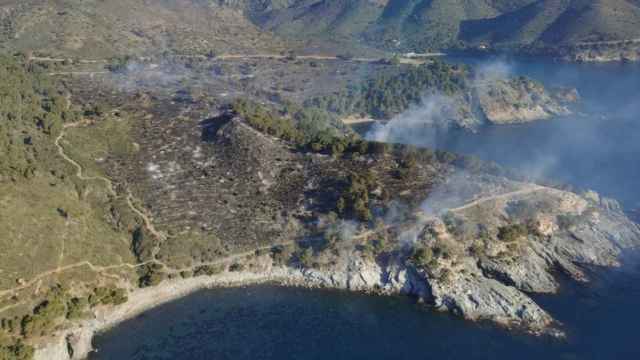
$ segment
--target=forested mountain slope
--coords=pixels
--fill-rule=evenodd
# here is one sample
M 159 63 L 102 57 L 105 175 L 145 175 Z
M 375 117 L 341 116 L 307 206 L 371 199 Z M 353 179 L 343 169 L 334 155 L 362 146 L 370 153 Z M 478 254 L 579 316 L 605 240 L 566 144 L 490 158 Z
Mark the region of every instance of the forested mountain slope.
M 0 0 L 0 45 L 7 50 L 39 50 L 53 53 L 101 57 L 115 54 L 171 51 L 186 52 L 252 52 L 283 49 L 288 40 L 321 42 L 326 41 L 363 45 L 395 51 L 419 51 L 465 47 L 520 47 L 525 46 L 548 47 L 585 45 L 594 46 L 611 46 L 610 41 L 633 40 L 640 38 L 640 2 L 633 0 L 326 0 L 174 0 L 152 1 L 117 0 L 106 1 L 54 0 Z
M 67 55 L 98 58 L 116 54 L 131 53 L 137 54 L 173 50 L 184 52 L 233 51 L 242 52 L 257 51 L 277 44 L 273 38 L 256 28 L 244 15 L 242 9 L 227 2 L 200 0 L 164 0 L 160 1 L 118 0 L 101 1 L 93 0 L 2 0 L 0 4 L 0 47 L 9 50 L 28 50 L 41 51 L 56 55 Z
M 520 0 L 511 1 L 497 0 L 410 0 L 380 1 L 360 0 L 354 1 L 323 0 L 319 1 L 299 1 L 288 7 L 272 6 L 258 16 L 258 23 L 281 34 L 294 34 L 298 36 L 327 35 L 342 38 L 349 36 L 390 48 L 407 48 L 420 49 L 483 44 L 496 45 L 526 45 L 536 43 L 543 45 L 574 44 L 581 42 L 634 39 L 640 37 L 640 8 L 637 1 L 619 0 Z

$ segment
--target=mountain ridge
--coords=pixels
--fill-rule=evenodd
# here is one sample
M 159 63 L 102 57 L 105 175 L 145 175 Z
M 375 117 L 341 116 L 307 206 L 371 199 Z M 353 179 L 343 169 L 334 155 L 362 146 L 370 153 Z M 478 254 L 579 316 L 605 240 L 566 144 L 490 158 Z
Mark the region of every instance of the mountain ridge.
M 587 46 L 589 51 L 616 52 L 619 58 L 637 58 L 637 44 L 633 42 L 602 51 L 602 43 L 640 39 L 640 2 L 632 0 L 416 0 L 167 0 L 153 2 L 128 0 L 100 1 L 52 0 L 0 1 L 0 47 L 8 51 L 42 51 L 56 54 L 106 56 L 167 51 L 198 53 L 230 51 L 249 52 L 264 49 L 282 50 L 311 43 L 332 44 L 334 49 L 345 49 L 343 45 L 374 48 L 390 51 L 423 51 L 437 49 L 471 49 L 571 48 L 570 54 L 576 53 L 576 46 Z M 581 59 L 598 58 L 592 54 Z M 616 58 L 611 53 L 606 58 Z

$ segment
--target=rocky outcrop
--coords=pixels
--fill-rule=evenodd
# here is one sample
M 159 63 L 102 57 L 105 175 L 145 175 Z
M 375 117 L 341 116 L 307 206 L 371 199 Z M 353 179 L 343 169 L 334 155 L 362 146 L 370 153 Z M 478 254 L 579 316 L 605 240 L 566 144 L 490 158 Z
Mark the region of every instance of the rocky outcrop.
M 571 114 L 568 104 L 578 101 L 577 92 L 573 89 L 559 89 L 552 91 L 547 90 L 540 84 L 525 78 L 517 78 L 509 80 L 498 80 L 486 82 L 480 81 L 476 86 L 476 94 L 479 107 L 488 122 L 492 124 L 507 124 L 522 123 L 559 116 L 565 116 Z
M 484 277 L 478 272 L 471 272 L 464 276 L 456 276 L 451 282 L 433 282 L 433 299 L 436 307 L 462 316 L 467 319 L 474 320 L 488 320 L 510 327 L 521 327 L 530 332 L 539 333 L 549 330 L 549 326 L 554 322 L 551 316 L 526 295 L 514 288 L 494 279 Z

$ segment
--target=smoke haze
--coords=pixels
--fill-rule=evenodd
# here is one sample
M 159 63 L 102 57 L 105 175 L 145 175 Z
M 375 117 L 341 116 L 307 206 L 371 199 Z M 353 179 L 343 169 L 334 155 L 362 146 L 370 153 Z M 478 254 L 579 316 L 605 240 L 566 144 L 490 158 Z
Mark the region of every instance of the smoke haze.
M 640 68 L 637 64 L 595 65 L 561 64 L 544 62 L 484 61 L 468 60 L 478 69 L 475 81 L 525 75 L 543 83 L 546 87 L 559 86 L 576 87 L 581 95 L 579 114 L 565 118 L 548 120 L 521 125 L 489 126 L 474 134 L 445 126 L 432 126 L 436 124 L 450 124 L 442 119 L 452 99 L 439 95 L 426 97 L 419 106 L 413 107 L 384 124 L 378 124 L 366 134 L 367 139 L 443 149 L 465 154 L 469 154 L 507 166 L 534 179 L 554 179 L 585 189 L 593 189 L 604 195 L 618 199 L 628 208 L 640 207 L 640 196 L 634 179 L 640 178 L 640 168 L 635 166 L 640 149 L 640 144 L 634 135 L 640 132 L 640 106 L 635 97 L 640 91 Z

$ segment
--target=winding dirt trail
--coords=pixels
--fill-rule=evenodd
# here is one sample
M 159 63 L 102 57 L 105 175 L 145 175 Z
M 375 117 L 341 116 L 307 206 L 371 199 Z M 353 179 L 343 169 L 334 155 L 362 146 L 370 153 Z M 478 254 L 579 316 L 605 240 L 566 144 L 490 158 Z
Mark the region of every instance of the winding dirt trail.
M 43 278 L 57 274 L 61 272 L 85 266 L 97 273 L 103 273 L 107 271 L 125 267 L 133 269 L 154 263 L 166 267 L 165 264 L 157 260 L 151 260 L 146 262 L 135 264 L 126 263 L 108 266 L 97 266 L 88 261 L 84 261 L 64 266 L 59 266 L 54 269 L 39 274 L 29 281 L 16 287 L 6 290 L 0 291 L 0 297 L 2 297 L 30 287 L 43 279 Z M 101 181 L 105 183 L 110 194 L 116 198 L 118 195 L 112 182 L 110 179 L 100 176 L 85 176 L 82 166 L 76 161 L 68 156 L 65 152 L 61 142 L 64 137 L 66 129 L 87 125 L 91 123 L 85 121 L 80 121 L 75 123 L 65 124 L 63 129 L 55 140 L 54 143 L 58 150 L 58 154 L 66 161 L 76 168 L 76 177 L 84 181 Z M 127 195 L 127 204 L 133 212 L 143 220 L 146 229 L 154 236 L 161 240 L 165 239 L 164 234 L 156 230 L 149 216 L 135 206 L 133 202 L 133 197 L 130 191 Z M 60 260 L 64 255 L 64 247 L 59 256 Z M 1 313 L 5 309 L 0 309 Z
M 76 168 L 76 176 L 80 179 L 86 181 L 93 181 L 97 180 L 105 183 L 110 194 L 115 197 L 118 196 L 113 183 L 110 179 L 100 176 L 85 176 L 82 166 L 77 162 L 71 158 L 65 153 L 64 148 L 60 143 L 64 137 L 65 133 L 64 129 L 82 126 L 89 123 L 85 121 L 81 121 L 75 123 L 65 124 L 64 128 L 56 139 L 55 144 L 58 150 L 59 155 Z M 155 237 L 161 240 L 165 240 L 167 237 L 155 228 L 151 220 L 147 214 L 136 207 L 133 200 L 133 196 L 129 190 L 126 197 L 127 203 L 131 210 L 143 220 L 145 228 Z
M 62 130 L 54 142 L 60 156 L 66 161 L 76 168 L 76 177 L 84 181 L 92 181 L 97 180 L 106 183 L 109 193 L 114 196 L 118 196 L 114 188 L 113 184 L 111 180 L 104 177 L 98 176 L 88 177 L 83 175 L 83 169 L 81 165 L 66 154 L 63 147 L 60 143 L 66 134 L 65 129 L 82 126 L 89 123 L 85 121 L 79 121 L 79 122 L 67 124 L 64 125 Z

